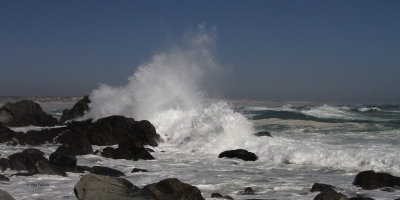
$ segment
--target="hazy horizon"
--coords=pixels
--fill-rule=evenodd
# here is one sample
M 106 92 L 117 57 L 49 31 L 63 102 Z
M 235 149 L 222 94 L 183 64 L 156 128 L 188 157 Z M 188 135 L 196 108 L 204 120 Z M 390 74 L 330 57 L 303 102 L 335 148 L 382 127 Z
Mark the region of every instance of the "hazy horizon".
M 105 2 L 93 1 L 0 1 L 0 71 L 0 96 L 81 96 L 90 94 L 102 84 L 118 87 L 122 87 L 129 83 L 128 78 L 134 74 L 138 66 L 149 63 L 153 56 L 181 45 L 187 34 L 196 31 L 196 27 L 200 24 L 215 32 L 215 43 L 212 53 L 219 67 L 218 75 L 209 77 L 202 88 L 211 97 L 234 99 L 248 99 L 282 101 L 304 101 L 322 103 L 400 103 L 400 36 L 400 1 L 262 1 L 220 1 L 216 2 L 178 1 L 161 2 L 153 1 L 140 2 L 120 1 Z

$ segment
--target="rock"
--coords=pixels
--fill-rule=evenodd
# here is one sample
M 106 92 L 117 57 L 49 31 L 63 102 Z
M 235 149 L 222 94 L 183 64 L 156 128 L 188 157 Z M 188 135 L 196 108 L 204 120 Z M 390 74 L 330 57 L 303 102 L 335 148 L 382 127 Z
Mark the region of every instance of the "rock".
M 120 171 L 119 171 L 111 168 L 99 166 L 95 166 L 91 168 L 90 172 L 101 175 L 116 177 L 125 176 L 125 174 Z
M 199 189 L 197 187 L 189 185 L 190 184 L 183 183 L 179 180 L 175 178 L 169 178 L 153 184 L 150 184 L 144 187 L 144 189 L 149 191 L 159 200 L 173 200 L 177 199 L 182 200 L 204 200 Z
M 219 193 L 212 193 L 211 196 L 211 198 L 219 198 L 232 200 L 234 199 L 230 196 L 226 196 L 228 195 L 224 196 Z
M 8 170 L 6 169 L 10 168 L 9 160 L 6 158 L 0 158 L 0 170 L 3 171 Z
M 363 197 L 359 196 L 357 197 L 353 197 L 348 200 L 374 200 L 374 199 L 367 197 Z
M 15 200 L 10 194 L 5 191 L 1 189 L 0 190 L 0 199 L 3 200 Z
M 238 193 L 241 195 L 254 195 L 254 192 L 252 188 L 251 187 L 247 187 L 242 191 Z
M 154 158 L 143 146 L 140 142 L 141 141 L 137 141 L 132 138 L 124 141 L 120 143 L 116 149 L 111 147 L 106 147 L 101 154 L 103 156 L 108 158 L 119 159 L 135 160 L 134 161 L 141 159 L 146 160 L 153 160 Z
M 74 156 L 79 155 L 84 155 L 91 154 L 93 153 L 93 149 L 91 144 L 90 141 L 83 136 L 81 138 L 75 135 L 73 136 L 65 136 L 63 141 L 63 145 L 62 145 L 56 149 L 56 152 L 64 153 L 65 154 Z M 71 138 L 75 138 L 74 139 L 70 139 Z M 69 139 L 65 139 L 68 138 L 70 138 Z
M 55 166 L 54 166 L 47 162 L 42 160 L 38 160 L 40 161 L 35 162 L 35 167 L 36 167 L 35 171 L 37 174 L 41 174 L 54 175 L 67 176 L 67 174 L 61 169 Z
M 327 189 L 334 189 L 334 187 L 330 185 L 326 184 L 316 183 L 315 182 L 310 190 L 310 192 L 322 192 Z
M 53 165 L 66 168 L 67 167 L 72 167 L 76 165 L 77 163 L 77 159 L 74 157 L 76 156 L 68 155 L 57 151 L 50 154 L 49 159 L 49 163 Z
M 387 187 L 391 187 L 400 186 L 400 177 L 397 177 L 390 174 L 378 172 L 375 172 L 371 170 L 369 171 L 364 171 L 357 174 L 353 183 L 355 185 L 359 186 L 363 189 L 370 190 Z
M 20 145 L 39 145 L 47 143 L 54 143 L 54 139 L 64 131 L 65 131 L 65 128 L 53 128 L 51 129 L 45 129 L 37 131 L 29 131 L 26 133 L 16 133 L 15 137 Z
M 9 181 L 9 178 L 1 174 L 0 175 L 0 181 Z
M 37 149 L 29 148 L 31 149 L 27 149 L 20 153 L 16 153 L 9 156 L 9 160 L 10 166 L 11 169 L 20 171 L 21 170 L 27 170 L 29 175 L 38 174 L 42 174 L 57 175 L 66 176 L 65 172 L 64 172 L 55 166 L 51 165 L 48 160 L 44 157 L 44 153 Z
M 143 172 L 147 172 L 149 171 L 145 169 L 135 168 L 130 172 L 132 173 Z
M 262 136 L 268 137 L 272 137 L 272 136 L 269 132 L 263 131 L 262 132 L 258 132 L 254 134 L 255 136 L 260 137 L 264 137 Z
M 344 194 L 336 192 L 335 190 L 331 189 L 327 189 L 317 195 L 314 199 L 315 200 L 348 200 L 348 199 Z
M 91 102 L 88 96 L 85 96 L 75 104 L 70 110 L 66 109 L 63 112 L 60 122 L 63 123 L 68 120 L 72 120 L 78 118 L 78 117 L 82 117 L 85 113 L 85 112 L 89 110 L 89 103 Z
M 16 136 L 16 133 L 4 125 L 5 124 L 0 123 L 0 143 L 2 143 L 10 141 Z
M 35 126 L 53 126 L 58 124 L 58 120 L 50 115 L 46 114 L 42 109 L 40 105 L 30 100 L 24 100 L 14 103 L 8 103 L 0 108 L 0 122 L 5 124 L 5 125 L 14 127 L 34 125 Z
M 237 150 L 233 150 L 225 151 L 219 154 L 219 158 L 227 157 L 228 158 L 236 158 L 241 159 L 245 161 L 256 161 L 258 158 L 255 154 L 246 150 L 242 149 L 235 149 Z
M 75 196 L 80 200 L 129 200 L 133 199 L 142 200 L 155 200 L 154 196 L 150 193 L 135 186 L 131 183 L 125 179 L 112 177 L 90 173 L 83 176 L 77 184 L 75 185 L 74 190 Z

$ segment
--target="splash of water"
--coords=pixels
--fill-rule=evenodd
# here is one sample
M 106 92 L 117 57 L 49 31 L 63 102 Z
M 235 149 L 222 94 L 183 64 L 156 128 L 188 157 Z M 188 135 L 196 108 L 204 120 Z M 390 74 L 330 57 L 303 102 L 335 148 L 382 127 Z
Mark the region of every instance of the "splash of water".
M 243 139 L 248 138 L 249 134 L 253 132 L 252 124 L 242 115 L 233 111 L 225 101 L 208 101 L 202 87 L 202 83 L 208 81 L 209 77 L 218 67 L 211 53 L 215 43 L 215 35 L 212 30 L 208 32 L 204 26 L 200 26 L 198 32 L 192 37 L 186 37 L 187 45 L 181 48 L 173 48 L 166 52 L 158 53 L 147 63 L 139 66 L 133 76 L 129 77 L 129 83 L 125 86 L 117 88 L 106 85 L 102 85 L 91 93 L 90 111 L 83 117 L 97 119 L 112 115 L 122 115 L 140 120 L 146 119 L 152 122 L 168 145 L 181 145 L 190 144 L 192 150 L 210 149 L 215 143 L 224 144 L 217 148 L 211 148 L 216 152 L 230 147 L 237 148 L 243 145 Z

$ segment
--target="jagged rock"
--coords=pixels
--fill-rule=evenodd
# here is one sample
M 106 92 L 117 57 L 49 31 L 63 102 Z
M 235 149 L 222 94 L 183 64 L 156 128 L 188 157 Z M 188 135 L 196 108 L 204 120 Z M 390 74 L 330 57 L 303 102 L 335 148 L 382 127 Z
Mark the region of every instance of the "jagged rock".
M 142 200 L 156 200 L 152 194 L 135 186 L 130 182 L 124 179 L 90 173 L 83 176 L 77 184 L 75 185 L 74 190 L 75 196 L 80 200 L 129 200 L 133 199 Z
M 175 178 L 169 178 L 153 184 L 150 184 L 144 187 L 144 189 L 149 191 L 159 200 L 172 200 L 176 199 L 183 200 L 204 200 L 199 189 L 197 187 L 184 183 L 179 180 Z
M 149 171 L 145 169 L 135 168 L 130 172 L 132 173 L 143 172 L 147 172 Z
M 15 200 L 10 194 L 5 191 L 0 189 L 0 199 L 3 200 Z
M 250 187 L 246 187 L 244 190 L 239 192 L 240 195 L 254 195 L 254 192 L 252 188 Z
M 116 177 L 125 176 L 125 174 L 120 171 L 110 168 L 101 166 L 100 166 L 95 166 L 91 168 L 90 172 L 101 175 Z
M 263 132 L 258 132 L 254 134 L 255 136 L 260 137 L 264 137 L 262 136 L 268 137 L 272 137 L 271 133 L 270 133 L 266 131 L 261 131 Z
M 91 144 L 90 141 L 83 136 L 79 137 L 78 136 L 74 134 L 74 135 L 64 137 L 64 140 L 60 141 L 61 142 L 64 144 L 57 148 L 56 152 L 58 152 L 66 154 L 75 156 L 78 155 L 82 155 L 91 154 L 93 153 L 93 149 Z
M 0 175 L 0 181 L 9 181 L 9 178 L 1 174 Z
M 322 192 L 327 189 L 334 189 L 334 187 L 330 185 L 326 184 L 316 183 L 315 182 L 310 190 L 310 192 Z
M 371 170 L 369 171 L 364 171 L 357 174 L 353 183 L 355 185 L 359 186 L 363 189 L 370 190 L 381 188 L 390 187 L 400 186 L 400 177 L 397 177 L 387 173 L 377 172 Z
M 65 168 L 70 167 L 72 167 L 76 165 L 77 163 L 77 159 L 72 155 L 70 155 L 59 152 L 56 151 L 51 154 L 50 153 L 49 159 L 49 163 L 53 165 Z
M 10 168 L 9 160 L 6 158 L 0 158 L 0 170 L 3 171 L 8 170 L 6 169 Z
M 26 170 L 29 172 L 26 174 L 42 174 L 57 175 L 66 176 L 65 172 L 64 172 L 55 166 L 52 166 L 47 159 L 43 156 L 45 154 L 44 153 L 37 149 L 29 148 L 31 149 L 27 149 L 20 153 L 16 153 L 9 156 L 9 161 L 11 169 L 16 170 Z
M 85 96 L 75 104 L 70 110 L 68 109 L 63 110 L 63 112 L 60 122 L 63 123 L 68 120 L 72 120 L 78 118 L 78 117 L 82 117 L 85 113 L 85 112 L 89 110 L 89 103 L 91 102 L 88 96 Z
M 5 125 L 14 127 L 34 125 L 35 126 L 53 126 L 58 124 L 58 120 L 50 115 L 46 114 L 42 109 L 40 105 L 30 100 L 24 100 L 14 103 L 8 103 L 0 108 L 0 122 L 5 124 Z
M 329 188 L 325 190 L 317 195 L 314 199 L 315 200 L 348 200 L 348 199 L 344 194 L 336 192 L 335 190 Z
M 255 154 L 246 150 L 242 149 L 235 149 L 237 150 L 233 150 L 225 151 L 219 154 L 219 158 L 227 157 L 228 158 L 236 158 L 241 159 L 245 161 L 256 161 L 258 158 Z
M 135 160 L 135 161 L 140 159 L 147 160 L 151 160 L 155 158 L 143 147 L 143 146 L 140 142 L 133 139 L 128 139 L 118 144 L 118 148 L 106 147 L 101 154 L 103 156 L 108 158 L 119 159 Z

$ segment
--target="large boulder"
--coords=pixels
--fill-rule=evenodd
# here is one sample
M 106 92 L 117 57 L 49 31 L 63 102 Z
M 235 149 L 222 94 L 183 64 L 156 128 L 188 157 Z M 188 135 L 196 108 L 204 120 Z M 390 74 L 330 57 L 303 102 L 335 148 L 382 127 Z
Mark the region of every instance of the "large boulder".
M 235 149 L 237 150 L 233 150 L 225 151 L 219 154 L 219 158 L 227 157 L 228 158 L 236 158 L 241 159 L 245 161 L 256 161 L 258 158 L 255 154 L 246 150 L 242 149 Z
M 310 188 L 310 192 L 322 192 L 328 189 L 333 189 L 335 188 L 331 185 L 319 183 L 314 183 L 311 189 Z
M 0 108 L 0 123 L 4 123 L 5 125 L 14 127 L 34 125 L 35 126 L 53 126 L 58 124 L 57 119 L 45 113 L 42 109 L 40 105 L 30 100 L 25 100 L 14 103 L 8 103 Z
M 69 134 L 64 137 L 64 138 L 65 140 L 59 141 L 64 144 L 57 148 L 56 152 L 58 152 L 66 154 L 75 156 L 77 155 L 81 155 L 92 154 L 93 150 L 92 146 L 90 142 L 84 135 L 79 137 L 78 134 Z M 66 139 L 65 138 L 69 138 L 67 139 Z
M 10 141 L 16 136 L 16 133 L 4 125 L 5 124 L 0 123 L 0 143 L 2 143 Z
M 70 110 L 68 109 L 63 110 L 63 113 L 61 118 L 60 121 L 62 123 L 66 122 L 67 120 L 71 120 L 81 117 L 85 114 L 85 112 L 89 110 L 89 103 L 91 102 L 88 96 L 85 96 L 75 104 Z
M 147 185 L 143 188 L 149 191 L 159 200 L 204 200 L 203 196 L 202 196 L 200 191 L 197 187 L 184 183 L 179 180 L 175 178 L 170 178 L 161 181 L 157 183 Z
M 75 196 L 80 200 L 129 200 L 133 199 L 140 200 L 155 200 L 154 196 L 150 192 L 141 189 L 135 186 L 130 182 L 124 179 L 90 173 L 83 176 L 77 184 L 75 185 L 74 190 Z
M 1 189 L 0 190 L 0 199 L 3 200 L 15 200 L 10 194 L 5 191 Z
M 367 171 L 364 171 L 357 174 L 353 183 L 355 185 L 359 186 L 363 189 L 367 190 L 371 190 L 380 188 L 391 187 L 400 186 L 400 177 L 397 177 L 387 173 L 377 172 L 375 172 L 371 170 Z
M 270 133 L 266 131 L 260 131 L 262 132 L 258 132 L 254 134 L 255 136 L 260 137 L 272 137 L 271 133 Z

